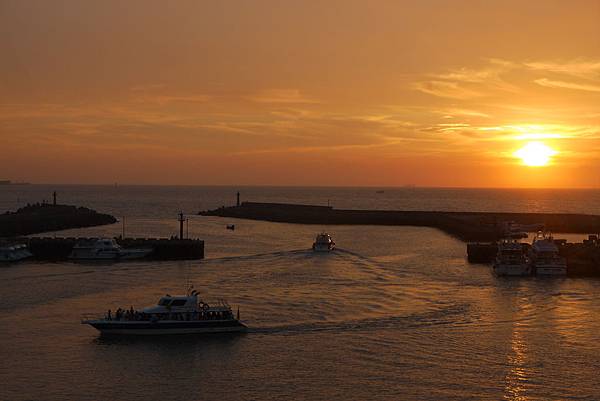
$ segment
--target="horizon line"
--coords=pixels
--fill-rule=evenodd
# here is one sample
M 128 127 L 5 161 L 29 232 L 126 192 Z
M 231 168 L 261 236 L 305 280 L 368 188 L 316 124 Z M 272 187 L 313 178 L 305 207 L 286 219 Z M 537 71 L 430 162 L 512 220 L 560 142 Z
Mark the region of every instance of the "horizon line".
M 224 187 L 257 188 L 342 188 L 355 189 L 359 188 L 378 189 L 475 189 L 518 190 L 600 190 L 600 187 L 505 187 L 483 186 L 437 186 L 410 184 L 400 185 L 291 185 L 269 184 L 172 184 L 154 183 L 150 184 L 128 183 L 34 183 L 26 182 L 25 185 L 49 186 L 55 185 L 60 186 L 101 186 L 118 187 L 122 186 L 137 187 Z M 21 182 L 14 182 L 11 186 L 15 184 L 22 186 Z

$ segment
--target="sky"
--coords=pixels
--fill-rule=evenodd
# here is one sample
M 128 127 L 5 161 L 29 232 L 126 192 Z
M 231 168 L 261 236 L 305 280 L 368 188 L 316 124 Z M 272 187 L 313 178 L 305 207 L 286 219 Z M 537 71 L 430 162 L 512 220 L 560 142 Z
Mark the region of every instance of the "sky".
M 40 183 L 236 185 L 429 186 L 460 187 L 600 187 L 600 0 L 467 1 L 463 0 L 367 1 L 160 1 L 0 0 L 0 178 Z M 542 166 L 528 166 L 519 149 L 540 149 L 548 151 Z

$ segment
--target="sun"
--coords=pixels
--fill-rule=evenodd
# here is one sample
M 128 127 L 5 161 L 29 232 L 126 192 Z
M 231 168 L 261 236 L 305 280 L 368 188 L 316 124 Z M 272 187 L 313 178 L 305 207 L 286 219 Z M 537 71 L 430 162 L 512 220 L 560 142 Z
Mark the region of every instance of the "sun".
M 552 156 L 558 153 L 553 149 L 541 142 L 528 142 L 525 146 L 514 152 L 514 156 L 522 159 L 523 164 L 527 166 L 538 167 L 547 165 L 551 160 Z

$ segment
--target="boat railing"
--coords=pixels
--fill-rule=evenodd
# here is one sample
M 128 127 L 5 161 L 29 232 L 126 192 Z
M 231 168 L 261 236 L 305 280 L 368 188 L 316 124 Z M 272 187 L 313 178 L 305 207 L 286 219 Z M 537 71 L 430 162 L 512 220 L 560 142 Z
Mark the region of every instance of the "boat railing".
M 223 299 L 219 299 L 206 301 L 200 299 L 199 302 L 200 305 L 205 304 L 212 308 L 214 307 L 231 308 L 227 301 Z
M 106 312 L 102 313 L 102 312 L 87 312 L 80 315 L 80 317 L 81 321 L 98 320 L 102 320 L 106 318 Z

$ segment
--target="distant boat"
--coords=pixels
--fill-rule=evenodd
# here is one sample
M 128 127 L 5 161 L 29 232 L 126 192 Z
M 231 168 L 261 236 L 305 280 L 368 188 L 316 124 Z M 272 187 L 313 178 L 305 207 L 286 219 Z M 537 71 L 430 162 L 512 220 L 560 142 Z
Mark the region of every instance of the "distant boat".
M 0 185 L 30 185 L 30 183 L 24 182 L 13 182 L 9 180 L 0 180 Z
M 79 242 L 74 247 L 68 258 L 72 260 L 111 260 L 134 259 L 139 259 L 147 256 L 154 250 L 150 248 L 129 249 L 123 248 L 117 244 L 116 239 L 106 238 L 96 240 Z
M 235 230 L 235 225 L 233 224 L 229 224 L 225 227 L 230 230 Z
M 381 194 L 385 192 L 384 190 L 377 190 L 376 193 Z
M 332 251 L 335 247 L 335 243 L 332 239 L 330 235 L 326 233 L 321 233 L 316 236 L 316 240 L 313 244 L 312 249 L 317 252 L 327 252 Z
M 140 311 L 132 310 L 118 310 L 113 313 L 107 312 L 105 316 L 98 316 L 84 317 L 81 322 L 97 329 L 103 334 L 112 335 L 160 335 L 183 334 L 220 333 L 242 332 L 248 328 L 239 319 L 239 309 L 236 317 L 228 303 L 223 300 L 216 302 L 211 305 L 198 299 L 198 293 L 190 288 L 185 296 L 175 296 L 167 295 L 159 299 L 157 305 L 145 308 Z

